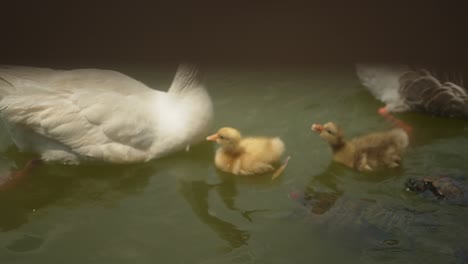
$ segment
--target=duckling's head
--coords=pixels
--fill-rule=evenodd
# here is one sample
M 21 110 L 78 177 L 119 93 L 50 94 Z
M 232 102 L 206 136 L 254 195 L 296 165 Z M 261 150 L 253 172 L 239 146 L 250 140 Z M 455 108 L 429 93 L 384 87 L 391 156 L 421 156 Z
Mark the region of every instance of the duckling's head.
M 216 142 L 223 147 L 228 148 L 235 148 L 241 139 L 241 135 L 239 131 L 233 128 L 229 127 L 224 127 L 220 129 L 219 128 L 218 132 L 206 138 L 207 140 Z
M 340 127 L 332 122 L 327 123 L 323 125 L 319 124 L 313 124 L 311 128 L 314 132 L 315 131 L 333 147 L 339 147 L 343 145 L 344 143 L 344 138 L 343 133 Z

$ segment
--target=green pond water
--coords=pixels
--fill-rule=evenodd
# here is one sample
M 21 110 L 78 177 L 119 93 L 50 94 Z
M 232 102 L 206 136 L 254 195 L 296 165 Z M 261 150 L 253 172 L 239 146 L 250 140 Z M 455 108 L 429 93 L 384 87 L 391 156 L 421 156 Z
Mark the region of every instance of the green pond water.
M 361 86 L 351 65 L 334 68 L 211 67 L 206 69 L 206 83 L 214 104 L 215 112 L 214 133 L 219 127 L 229 125 L 239 129 L 246 135 L 281 136 L 292 159 L 281 177 L 272 182 L 269 175 L 254 177 L 236 177 L 216 171 L 213 162 L 216 145 L 205 141 L 186 152 L 181 152 L 159 160 L 129 166 L 101 165 L 66 166 L 50 164 L 39 167 L 23 182 L 13 189 L 0 192 L 0 263 L 306 263 L 462 263 L 468 259 L 468 210 L 466 206 L 431 200 L 405 190 L 404 184 L 408 178 L 432 175 L 439 173 L 468 174 L 468 122 L 461 120 L 451 120 L 410 113 L 396 115 L 415 127 L 412 144 L 404 159 L 402 168 L 372 173 L 360 173 L 331 162 L 331 150 L 310 128 L 311 124 L 334 121 L 341 125 L 348 137 L 392 127 L 375 112 L 382 104 L 376 100 Z M 167 69 L 144 67 L 121 67 L 116 69 L 135 77 L 152 87 L 168 88 L 176 68 Z M 5 174 L 10 170 L 21 167 L 34 156 L 18 152 L 14 147 L 7 147 L 10 142 L 5 129 L 1 129 L 0 173 Z M 301 198 L 305 193 L 311 200 Z

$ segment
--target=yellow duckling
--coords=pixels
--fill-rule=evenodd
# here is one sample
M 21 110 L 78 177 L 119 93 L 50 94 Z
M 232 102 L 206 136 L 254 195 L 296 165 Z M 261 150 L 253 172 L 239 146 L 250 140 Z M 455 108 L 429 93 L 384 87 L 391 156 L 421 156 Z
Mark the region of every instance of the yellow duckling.
M 401 128 L 397 128 L 384 132 L 373 133 L 355 138 L 349 141 L 345 140 L 342 130 L 335 123 L 329 122 L 323 125 L 319 124 L 312 124 L 311 130 L 318 132 L 323 139 L 329 143 L 333 153 L 333 160 L 360 171 L 371 171 L 378 168 L 394 168 L 400 166 L 402 152 L 407 148 L 409 141 L 409 137 L 407 132 Z
M 285 149 L 283 141 L 278 137 L 271 138 L 265 137 L 254 137 L 242 138 L 241 133 L 236 129 L 228 127 L 223 127 L 216 133 L 205 138 L 210 141 L 214 141 L 220 145 L 215 156 L 215 164 L 217 168 L 225 172 L 231 173 L 235 175 L 250 175 L 267 173 L 275 170 L 274 165 L 278 163 Z M 289 159 L 289 156 L 284 163 L 274 172 L 273 179 L 280 175 L 285 168 Z

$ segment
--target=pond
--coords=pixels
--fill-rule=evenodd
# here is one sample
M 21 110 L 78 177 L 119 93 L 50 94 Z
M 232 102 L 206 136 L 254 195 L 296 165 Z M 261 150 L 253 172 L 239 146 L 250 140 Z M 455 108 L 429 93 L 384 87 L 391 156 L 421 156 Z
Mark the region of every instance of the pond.
M 468 210 L 466 206 L 426 199 L 404 189 L 407 178 L 434 175 L 438 173 L 468 174 L 468 125 L 467 121 L 438 118 L 415 113 L 406 113 L 396 115 L 413 126 L 414 130 L 411 146 L 404 158 L 402 168 L 370 173 L 360 173 L 331 162 L 331 151 L 322 139 L 310 130 L 311 124 L 333 121 L 341 125 L 348 138 L 368 132 L 388 129 L 392 126 L 375 112 L 381 104 L 359 83 L 352 64 L 338 67 L 207 67 L 206 84 L 213 101 L 215 110 L 214 133 L 220 126 L 231 126 L 237 128 L 246 135 L 280 136 L 286 144 L 286 153 L 292 157 L 284 173 L 273 182 L 268 175 L 252 177 L 235 177 L 216 170 L 213 161 L 216 146 L 210 142 L 203 142 L 190 150 L 146 163 L 126 166 L 100 165 L 67 166 L 50 164 L 36 168 L 27 179 L 13 189 L 0 192 L 0 263 L 307 263 L 452 263 L 468 261 Z M 153 67 L 114 67 L 154 88 L 168 89 L 175 68 Z M 18 152 L 11 144 L 5 129 L 0 129 L 0 172 L 5 175 L 9 170 L 22 167 L 33 155 Z

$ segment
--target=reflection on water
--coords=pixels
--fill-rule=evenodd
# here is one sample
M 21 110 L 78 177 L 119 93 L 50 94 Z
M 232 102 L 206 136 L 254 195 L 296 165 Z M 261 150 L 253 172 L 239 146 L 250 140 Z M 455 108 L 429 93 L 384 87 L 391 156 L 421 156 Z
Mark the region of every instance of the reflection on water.
M 64 206 L 69 207 L 78 206 L 84 203 L 97 202 L 105 204 L 108 202 L 115 203 L 119 199 L 142 190 L 148 183 L 148 179 L 154 172 L 155 170 L 150 163 L 142 166 L 112 166 L 106 165 L 84 166 L 73 166 L 49 165 L 35 168 L 24 182 L 13 188 L 0 192 L 0 207 L 3 217 L 0 217 L 0 231 L 6 231 L 18 228 L 29 221 L 31 215 L 45 208 L 52 206 Z
M 323 214 L 327 212 L 343 194 L 343 190 L 339 188 L 336 175 L 336 171 L 344 168 L 339 164 L 331 163 L 328 167 L 325 172 L 318 174 L 320 175 L 313 176 L 309 184 L 308 184 L 303 192 L 294 192 L 290 193 L 291 198 L 298 201 L 315 214 Z
M 405 114 L 396 115 L 401 117 L 402 119 L 413 127 L 413 132 L 410 143 L 412 147 L 417 147 L 430 144 L 438 140 L 448 139 L 461 136 L 466 138 L 468 135 L 466 128 L 466 121 L 463 121 L 455 119 L 450 119 L 415 113 L 409 113 Z M 428 124 L 431 124 L 430 129 L 428 129 Z
M 193 181 L 189 182 L 181 180 L 180 185 L 180 191 L 186 200 L 190 205 L 193 211 L 200 220 L 208 226 L 222 239 L 228 242 L 232 248 L 236 248 L 246 244 L 250 236 L 248 232 L 240 229 L 234 225 L 217 217 L 210 212 L 209 208 L 208 195 L 210 191 L 217 191 L 225 205 L 228 209 L 239 211 L 234 204 L 234 200 L 236 193 L 235 187 L 232 181 L 225 181 L 216 185 L 210 185 L 203 181 Z

